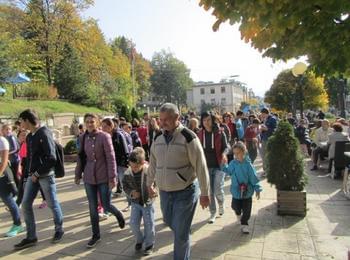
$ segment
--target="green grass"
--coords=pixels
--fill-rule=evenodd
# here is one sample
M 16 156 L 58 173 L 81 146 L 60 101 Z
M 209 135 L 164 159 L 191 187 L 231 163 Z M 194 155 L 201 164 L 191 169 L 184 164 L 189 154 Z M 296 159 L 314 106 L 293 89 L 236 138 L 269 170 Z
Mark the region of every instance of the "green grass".
M 83 114 L 88 112 L 93 113 L 104 114 L 109 113 L 99 109 L 95 107 L 88 107 L 84 106 L 63 101 L 51 100 L 46 101 L 38 100 L 34 100 L 30 101 L 15 99 L 0 99 L 0 115 L 17 117 L 19 113 L 28 108 L 33 109 L 41 116 L 49 115 L 55 113 L 68 113 Z

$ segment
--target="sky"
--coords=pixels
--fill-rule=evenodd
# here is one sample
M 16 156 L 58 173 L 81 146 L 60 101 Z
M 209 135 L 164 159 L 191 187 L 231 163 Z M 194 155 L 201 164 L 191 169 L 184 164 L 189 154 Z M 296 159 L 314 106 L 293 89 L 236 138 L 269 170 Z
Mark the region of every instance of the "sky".
M 107 41 L 122 35 L 132 40 L 136 45 L 136 49 L 146 58 L 151 60 L 154 53 L 164 49 L 173 53 L 175 57 L 183 61 L 191 71 L 191 76 L 194 81 L 209 81 L 218 82 L 223 78 L 233 75 L 239 75 L 238 80 L 247 84 L 247 88 L 252 88 L 256 95 L 262 96 L 267 91 L 278 74 L 284 69 L 290 68 L 297 62 L 293 59 L 286 64 L 281 62 L 274 64 L 271 59 L 265 58 L 248 44 L 241 40 L 238 25 L 223 24 L 217 32 L 212 32 L 212 26 L 215 21 L 215 17 L 198 5 L 199 0 L 95 0 L 95 4 L 83 13 L 84 18 L 90 17 L 96 19 Z

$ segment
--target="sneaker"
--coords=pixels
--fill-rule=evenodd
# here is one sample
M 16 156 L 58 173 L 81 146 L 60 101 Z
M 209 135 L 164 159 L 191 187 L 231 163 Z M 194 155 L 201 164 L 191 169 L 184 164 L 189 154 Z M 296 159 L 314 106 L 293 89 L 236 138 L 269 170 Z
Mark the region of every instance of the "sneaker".
M 7 237 L 13 237 L 20 233 L 24 231 L 24 227 L 21 225 L 13 225 L 9 231 L 4 235 Z
M 43 209 L 47 207 L 47 203 L 44 199 L 41 204 L 40 204 L 38 208 L 41 209 Z
M 142 243 L 137 243 L 135 246 L 135 251 L 138 252 L 142 249 Z
M 215 222 L 216 216 L 215 214 L 211 214 L 211 215 L 208 221 L 209 224 L 213 224 Z
M 100 237 L 92 237 L 92 239 L 88 242 L 87 247 L 88 248 L 92 248 L 96 246 L 100 241 L 101 240 Z
M 17 250 L 19 250 L 34 246 L 36 245 L 38 240 L 36 239 L 28 239 L 26 238 L 24 239 L 19 243 L 15 245 L 14 244 L 14 249 Z
M 123 229 L 124 229 L 125 225 L 125 220 L 123 216 L 119 217 L 121 218 L 117 218 L 119 225 L 120 228 Z
M 130 206 L 128 206 L 121 211 L 123 212 L 128 212 L 130 208 Z
M 99 213 L 99 219 L 100 221 L 107 220 L 108 219 L 108 215 L 103 213 Z
M 249 234 L 250 233 L 248 225 L 241 225 L 241 230 L 243 234 Z
M 219 214 L 221 217 L 224 213 L 224 205 L 219 205 Z
M 63 231 L 56 231 L 53 238 L 52 238 L 51 242 L 53 243 L 57 243 L 61 241 L 63 237 L 64 233 Z
M 309 170 L 313 171 L 318 170 L 318 167 L 317 166 L 312 166 L 314 167 Z
M 152 254 L 153 252 L 153 245 L 149 245 L 151 246 L 146 247 L 144 251 L 144 255 L 147 256 Z

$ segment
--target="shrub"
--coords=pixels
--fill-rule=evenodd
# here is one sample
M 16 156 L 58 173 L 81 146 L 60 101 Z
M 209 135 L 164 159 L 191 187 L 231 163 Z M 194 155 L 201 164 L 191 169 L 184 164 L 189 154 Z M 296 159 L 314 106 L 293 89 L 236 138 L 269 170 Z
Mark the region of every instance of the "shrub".
M 287 121 L 283 121 L 278 124 L 277 129 L 273 136 L 268 140 L 266 158 L 266 169 L 268 182 L 275 185 L 278 190 L 297 191 L 302 191 L 307 183 L 307 177 L 304 171 L 304 167 L 302 154 L 301 154 L 299 142 L 295 136 L 292 126 Z
M 68 155 L 77 153 L 77 151 L 76 140 L 74 139 L 75 140 L 71 140 L 65 145 L 64 150 L 64 154 Z

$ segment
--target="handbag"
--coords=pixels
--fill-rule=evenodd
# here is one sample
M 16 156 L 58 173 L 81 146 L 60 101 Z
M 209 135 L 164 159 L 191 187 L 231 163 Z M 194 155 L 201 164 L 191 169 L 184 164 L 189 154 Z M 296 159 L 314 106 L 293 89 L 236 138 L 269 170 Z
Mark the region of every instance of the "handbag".
M 13 196 L 15 196 L 18 194 L 18 190 L 15 182 L 13 174 L 9 166 L 7 166 L 4 172 L 3 177 L 0 178 L 0 189 L 1 189 L 7 193 L 12 193 Z

